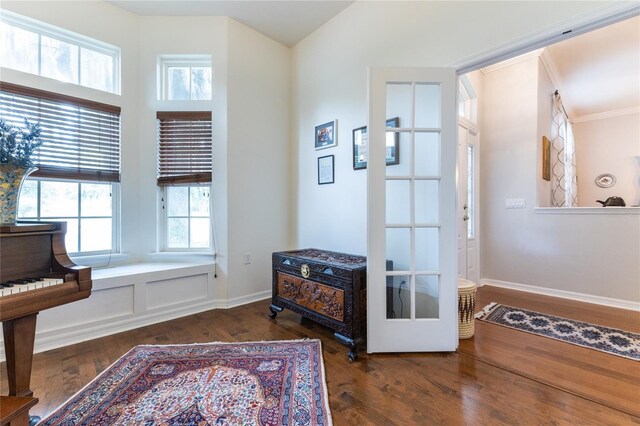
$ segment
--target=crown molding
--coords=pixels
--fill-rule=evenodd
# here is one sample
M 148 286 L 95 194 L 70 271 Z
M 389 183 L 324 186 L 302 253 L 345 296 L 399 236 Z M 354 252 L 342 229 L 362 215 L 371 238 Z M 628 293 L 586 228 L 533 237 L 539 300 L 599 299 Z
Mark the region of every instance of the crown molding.
M 572 120 L 575 123 L 585 122 L 603 119 L 621 116 L 635 114 L 640 114 L 640 106 L 632 107 L 592 114 L 577 117 Z
M 532 58 L 540 57 L 542 53 L 545 49 L 537 49 L 530 52 L 517 56 L 495 64 L 485 67 L 480 70 L 483 74 L 486 74 L 522 62 Z
M 565 90 L 561 77 L 552 54 L 549 48 L 544 48 L 541 53 L 540 58 L 553 85 L 562 97 L 562 103 L 570 121 L 575 122 L 571 117 L 574 115 L 572 105 L 573 105 Z
M 534 49 L 543 48 L 549 45 L 583 33 L 591 31 L 640 14 L 640 4 L 636 1 L 611 1 L 589 12 L 572 17 L 540 31 L 536 31 L 507 43 L 503 43 L 483 52 L 466 58 L 451 65 L 457 70 L 459 74 L 463 74 L 486 67 L 501 61 L 507 60 L 515 55 L 528 52 Z

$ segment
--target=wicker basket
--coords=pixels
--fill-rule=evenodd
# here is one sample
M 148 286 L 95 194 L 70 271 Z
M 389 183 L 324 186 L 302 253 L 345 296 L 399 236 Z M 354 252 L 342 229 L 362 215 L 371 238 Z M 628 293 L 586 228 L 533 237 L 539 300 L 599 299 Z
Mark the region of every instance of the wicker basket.
M 459 339 L 466 339 L 472 337 L 474 334 L 475 319 L 474 319 L 476 300 L 476 292 L 477 288 L 476 284 L 471 281 L 462 278 L 458 278 L 458 302 L 459 324 Z

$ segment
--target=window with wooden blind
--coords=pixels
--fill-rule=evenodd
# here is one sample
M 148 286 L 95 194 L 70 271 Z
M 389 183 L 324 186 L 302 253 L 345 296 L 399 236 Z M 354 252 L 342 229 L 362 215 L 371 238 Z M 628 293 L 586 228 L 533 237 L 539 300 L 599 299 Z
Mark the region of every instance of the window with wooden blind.
M 19 126 L 24 126 L 24 119 L 40 124 L 43 143 L 31 158 L 38 169 L 32 176 L 37 177 L 92 181 L 120 182 L 120 107 L 100 103 L 8 83 L 0 82 L 0 117 L 8 123 Z
M 157 112 L 159 148 L 157 181 L 159 186 L 183 185 L 209 183 L 212 181 L 212 124 L 211 111 L 206 112 Z
M 161 243 L 163 251 L 182 251 L 207 252 L 211 250 L 212 233 L 211 218 L 211 202 L 208 184 L 212 182 L 212 113 L 208 112 L 157 112 L 159 153 L 158 158 L 158 184 L 161 188 L 161 197 L 163 217 Z

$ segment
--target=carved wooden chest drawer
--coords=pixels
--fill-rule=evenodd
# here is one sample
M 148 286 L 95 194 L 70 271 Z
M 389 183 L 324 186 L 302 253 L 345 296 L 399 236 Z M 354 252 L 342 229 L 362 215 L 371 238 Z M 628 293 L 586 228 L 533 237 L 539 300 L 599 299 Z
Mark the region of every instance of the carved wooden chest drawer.
M 276 252 L 272 255 L 273 269 L 273 283 L 271 313 L 269 317 L 273 318 L 285 308 L 333 329 L 338 340 L 349 347 L 349 357 L 352 361 L 357 357 L 356 346 L 365 340 L 366 332 L 366 257 L 314 249 L 304 249 L 292 251 Z

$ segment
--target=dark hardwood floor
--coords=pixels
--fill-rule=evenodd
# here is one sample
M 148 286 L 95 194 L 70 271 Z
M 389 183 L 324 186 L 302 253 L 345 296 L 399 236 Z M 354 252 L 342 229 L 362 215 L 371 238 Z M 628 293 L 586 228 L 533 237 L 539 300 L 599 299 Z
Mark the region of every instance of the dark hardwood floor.
M 640 362 L 559 341 L 514 330 L 502 326 L 476 320 L 476 331 L 473 339 L 460 341 L 458 352 L 523 376 L 633 415 L 640 416 Z M 597 305 L 486 286 L 478 292 L 477 311 L 490 302 L 495 302 L 636 333 L 640 333 L 640 312 L 606 307 Z
M 44 415 L 52 411 L 132 347 L 138 344 L 159 344 L 222 341 L 243 341 L 317 338 L 322 341 L 329 399 L 335 425 L 533 425 L 615 425 L 640 424 L 640 417 L 631 415 L 626 402 L 619 403 L 620 394 L 634 392 L 638 385 L 627 380 L 637 371 L 620 357 L 606 355 L 606 367 L 600 376 L 577 374 L 572 382 L 570 373 L 559 383 L 547 383 L 548 378 L 536 376 L 536 370 L 554 369 L 550 375 L 579 371 L 588 364 L 592 367 L 603 360 L 593 351 L 576 359 L 573 348 L 584 349 L 564 343 L 558 350 L 551 339 L 529 340 L 536 336 L 490 324 L 476 322 L 476 337 L 461 342 L 460 353 L 436 354 L 362 354 L 354 364 L 347 360 L 345 347 L 336 342 L 331 331 L 286 310 L 273 321 L 267 317 L 269 301 L 262 301 L 229 310 L 215 310 L 34 355 L 32 387 L 40 402 L 31 410 L 31 414 Z M 512 305 L 521 297 L 524 308 L 540 303 L 538 310 L 562 316 L 572 316 L 561 310 L 564 300 L 554 305 L 547 301 L 534 302 L 539 297 L 485 287 L 479 291 L 478 306 L 491 299 L 513 300 Z M 606 308 L 602 314 L 589 317 L 589 321 L 636 331 L 640 330 L 640 322 L 637 313 L 629 313 L 630 326 L 624 318 L 622 327 L 615 319 L 609 320 Z M 601 384 L 596 377 L 606 377 L 621 389 L 608 399 L 595 396 L 579 396 L 581 388 L 600 389 Z M 0 390 L 7 394 L 6 371 L 3 362 Z M 523 365 L 538 357 L 534 371 L 523 371 Z M 494 342 L 509 345 L 508 349 L 489 350 Z M 639 404 L 637 393 L 626 398 Z M 553 359 L 556 350 L 565 355 Z M 597 359 L 589 364 L 589 354 Z M 602 393 L 610 392 L 611 388 L 603 388 Z M 493 359 L 496 352 L 501 356 Z

